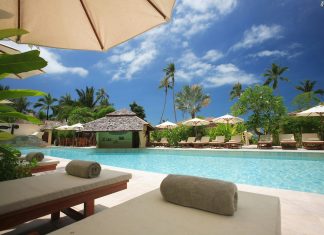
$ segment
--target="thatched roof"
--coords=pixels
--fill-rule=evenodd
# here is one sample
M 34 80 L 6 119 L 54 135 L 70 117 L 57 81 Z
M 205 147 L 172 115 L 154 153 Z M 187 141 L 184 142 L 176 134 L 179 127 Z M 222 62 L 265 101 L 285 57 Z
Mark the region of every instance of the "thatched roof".
M 47 130 L 51 130 L 62 125 L 63 125 L 63 123 L 58 121 L 53 121 L 47 120 L 44 125 L 41 129 L 42 131 Z
M 84 124 L 84 129 L 81 131 L 90 132 L 105 132 L 110 131 L 108 132 L 119 131 L 142 131 L 144 127 L 144 126 L 148 126 L 149 130 L 154 128 L 147 122 L 136 116 L 136 114 L 126 109 L 122 109 L 108 114 L 104 117 Z

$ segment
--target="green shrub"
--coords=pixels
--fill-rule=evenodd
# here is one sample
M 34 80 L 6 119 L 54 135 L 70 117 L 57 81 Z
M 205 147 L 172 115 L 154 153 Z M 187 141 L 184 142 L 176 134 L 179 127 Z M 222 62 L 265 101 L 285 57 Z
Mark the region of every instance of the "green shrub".
M 232 125 L 222 124 L 218 124 L 216 127 L 210 128 L 207 129 L 206 134 L 212 138 L 210 139 L 215 139 L 217 135 L 218 136 L 225 136 L 225 140 L 227 141 L 231 139 L 231 136 L 237 135 L 243 133 L 246 129 L 245 125 L 241 123 L 240 124 Z
M 153 141 L 159 141 L 163 138 L 167 138 L 170 145 L 173 146 L 177 146 L 179 141 L 184 140 L 188 140 L 186 139 L 190 136 L 194 136 L 194 131 L 192 127 L 188 127 L 183 125 L 181 125 L 177 127 L 172 129 L 156 130 L 152 132 L 151 133 L 151 137 Z
M 21 155 L 20 151 L 8 145 L 1 145 L 0 148 L 0 181 L 3 181 L 16 179 L 31 176 L 31 169 L 36 166 L 36 163 L 34 162 L 26 164 L 20 164 L 20 162 L 19 158 Z

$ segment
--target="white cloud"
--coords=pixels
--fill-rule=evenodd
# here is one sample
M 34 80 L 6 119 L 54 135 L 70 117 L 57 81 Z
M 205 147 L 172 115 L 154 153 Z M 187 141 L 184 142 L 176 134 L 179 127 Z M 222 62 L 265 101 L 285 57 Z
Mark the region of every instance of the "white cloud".
M 215 70 L 215 74 L 212 75 L 206 78 L 202 83 L 204 86 L 209 87 L 220 87 L 226 85 L 231 85 L 236 83 L 239 82 L 244 85 L 249 85 L 254 84 L 259 82 L 259 80 L 255 75 L 251 74 L 239 69 L 239 68 L 232 64 L 222 64 L 217 66 Z
M 274 39 L 282 37 L 281 32 L 282 34 L 283 28 L 283 27 L 279 25 L 273 25 L 269 26 L 265 25 L 260 25 L 256 26 L 254 25 L 249 29 L 244 32 L 244 34 L 243 39 L 234 45 L 234 46 L 230 49 L 235 50 L 243 48 L 250 48 L 254 46 L 262 43 L 270 39 Z
M 209 61 L 214 62 L 218 60 L 224 56 L 223 53 L 217 50 L 211 50 L 207 51 L 203 58 L 204 59 Z
M 248 85 L 253 84 L 259 82 L 255 75 L 246 72 L 238 68 L 238 67 L 231 63 L 215 65 L 206 60 L 205 55 L 212 54 L 214 50 L 210 50 L 208 54 L 208 52 L 201 58 L 197 56 L 191 51 L 187 50 L 179 59 L 176 64 L 179 66 L 176 73 L 176 77 L 177 81 L 191 83 L 189 82 L 200 83 L 206 87 L 217 87 L 234 84 L 238 82 L 238 80 L 241 84 Z
M 251 57 L 284 57 L 288 55 L 288 52 L 286 51 L 272 50 L 274 51 L 267 50 L 263 50 L 265 51 L 261 51 L 257 53 L 249 55 Z
M 48 64 L 43 70 L 48 74 L 62 74 L 67 73 L 79 75 L 79 76 L 84 77 L 88 75 L 88 70 L 85 69 L 81 67 L 69 67 L 64 65 L 60 60 L 60 56 L 51 49 L 44 48 L 39 46 L 40 50 L 40 56 L 45 59 L 48 63 Z M 22 44 L 16 44 L 15 42 L 11 41 L 1 41 L 1 44 L 3 44 L 16 49 L 22 52 L 29 51 L 31 50 L 29 46 Z
M 107 73 L 107 67 L 110 71 L 114 71 L 113 80 L 128 79 L 132 79 L 135 74 L 140 72 L 156 59 L 158 55 L 167 54 L 166 57 L 173 56 L 168 51 L 162 50 L 166 47 L 174 46 L 176 48 L 184 49 L 189 48 L 190 39 L 194 36 L 204 31 L 214 23 L 221 17 L 226 15 L 233 11 L 237 5 L 237 0 L 183 0 L 177 2 L 174 11 L 172 20 L 167 24 L 162 25 L 145 33 L 131 41 L 125 46 L 123 44 L 111 50 L 110 56 L 104 60 L 97 62 L 95 67 L 100 68 L 103 72 Z M 220 58 L 223 55 L 214 50 L 206 54 L 205 60 L 213 62 Z M 198 68 L 195 74 L 202 74 L 204 65 L 205 64 L 197 63 L 193 65 Z M 149 44 L 145 49 L 144 44 Z

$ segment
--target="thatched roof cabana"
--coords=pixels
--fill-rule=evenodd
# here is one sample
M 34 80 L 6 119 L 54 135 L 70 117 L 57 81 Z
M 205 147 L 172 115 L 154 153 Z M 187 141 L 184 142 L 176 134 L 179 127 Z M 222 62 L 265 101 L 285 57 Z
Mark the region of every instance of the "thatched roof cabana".
M 81 131 L 88 132 L 106 132 L 129 131 L 142 131 L 144 128 L 144 126 L 147 126 L 147 129 L 150 130 L 154 129 L 149 123 L 136 116 L 137 115 L 133 112 L 126 109 L 122 109 L 108 114 L 106 116 L 96 120 L 84 124 L 84 129 Z

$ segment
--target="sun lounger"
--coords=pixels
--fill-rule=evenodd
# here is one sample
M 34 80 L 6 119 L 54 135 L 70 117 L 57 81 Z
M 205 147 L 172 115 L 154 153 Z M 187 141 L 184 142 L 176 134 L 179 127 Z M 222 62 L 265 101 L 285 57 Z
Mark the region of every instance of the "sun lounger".
M 200 140 L 196 140 L 193 144 L 193 147 L 200 148 L 206 146 L 208 146 L 210 141 L 210 137 L 208 136 L 203 136 Z
M 179 146 L 184 147 L 189 147 L 193 146 L 193 142 L 194 143 L 196 138 L 194 137 L 188 137 L 187 141 L 181 141 L 177 144 L 179 144 Z
M 239 191 L 238 198 L 238 209 L 233 216 L 225 216 L 187 207 L 179 206 L 165 201 L 162 197 L 159 189 L 158 189 L 119 205 L 108 209 L 95 215 L 53 232 L 51 235 L 67 235 L 76 234 L 80 235 L 97 234 L 104 234 L 125 235 L 129 234 L 136 235 L 148 234 L 161 235 L 171 234 L 184 235 L 190 234 L 211 235 L 251 235 L 255 234 L 270 235 L 281 235 L 280 200 L 276 197 Z
M 319 138 L 317 133 L 303 133 L 302 136 L 302 144 L 305 149 L 314 150 L 319 150 L 324 149 L 324 141 L 321 141 Z
M 153 142 L 152 144 L 155 146 L 161 146 L 168 147 L 169 146 L 169 142 L 168 142 L 167 138 L 163 138 L 158 142 Z
M 209 143 L 210 146 L 213 147 L 217 148 L 220 147 L 224 147 L 225 143 L 225 136 L 216 136 L 216 138 L 210 142 Z
M 264 148 L 272 148 L 272 146 L 273 140 L 272 135 L 261 135 L 260 138 L 259 142 L 258 140 L 257 148 L 261 149 Z
M 279 136 L 279 140 L 282 147 L 282 149 L 296 149 L 297 147 L 297 143 L 294 138 L 294 135 L 292 134 L 280 134 Z
M 241 135 L 235 135 L 237 136 L 232 136 L 230 141 L 226 142 L 225 145 L 228 148 L 232 149 L 237 148 L 241 148 L 243 144 L 242 143 L 242 139 Z
M 0 231 L 17 225 L 46 215 L 51 214 L 53 220 L 59 220 L 60 211 L 78 220 L 93 214 L 94 212 L 94 201 L 95 199 L 127 188 L 127 183 L 131 177 L 131 174 L 115 171 L 103 170 L 99 177 L 90 179 L 81 178 L 69 175 L 65 173 L 57 173 L 31 177 L 23 178 L 15 180 L 0 182 Z M 83 215 L 69 207 L 84 203 L 84 212 Z
M 41 172 L 48 171 L 56 170 L 57 165 L 61 162 L 59 161 L 50 159 L 45 157 L 42 161 L 38 162 L 36 167 L 32 168 L 31 173 L 37 173 Z M 25 158 L 23 157 L 21 157 L 20 160 L 25 160 Z

